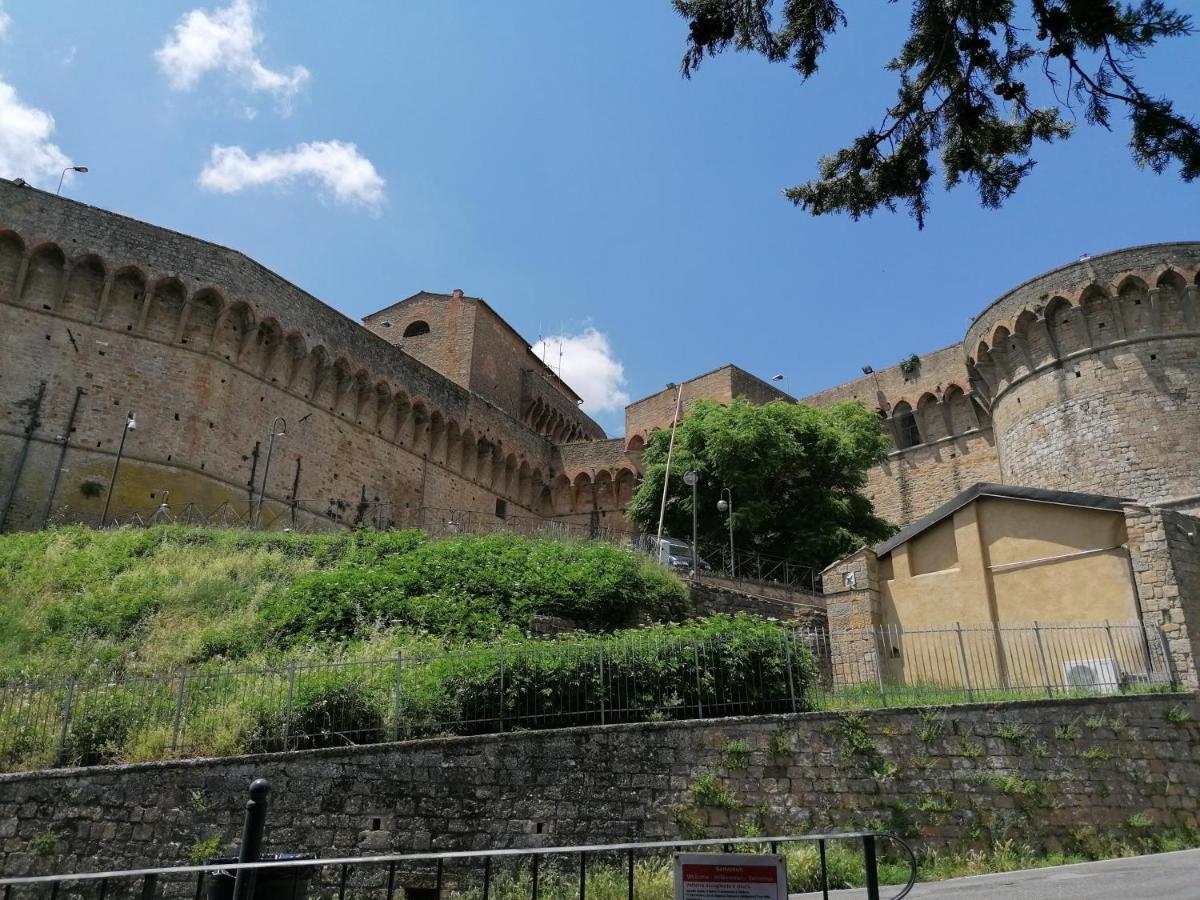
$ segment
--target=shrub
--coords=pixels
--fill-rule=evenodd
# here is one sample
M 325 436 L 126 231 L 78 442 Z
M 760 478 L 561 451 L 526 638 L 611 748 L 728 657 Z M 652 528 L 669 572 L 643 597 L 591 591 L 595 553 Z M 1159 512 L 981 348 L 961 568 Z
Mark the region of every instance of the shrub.
M 346 746 L 380 741 L 386 738 L 384 707 L 380 689 L 381 667 L 350 666 L 297 671 L 290 710 L 275 697 L 270 706 L 262 706 L 256 712 L 250 741 L 258 750 L 272 751 Z
M 143 698 L 119 688 L 110 688 L 95 693 L 77 702 L 73 710 L 68 734 L 64 747 L 64 762 L 68 765 L 88 766 L 116 762 L 121 760 L 127 738 L 143 719 L 146 711 Z
M 749 616 L 720 616 L 681 625 L 649 628 L 605 638 L 559 642 L 528 642 L 438 661 L 426 676 L 439 682 L 441 695 L 452 698 L 458 713 L 453 716 L 467 732 L 494 730 L 498 725 L 549 728 L 584 724 L 692 718 L 702 715 L 749 714 L 790 710 L 789 690 L 795 689 L 796 709 L 808 708 L 806 692 L 814 667 L 811 655 L 802 650 L 792 649 L 792 676 L 789 682 L 783 628 Z

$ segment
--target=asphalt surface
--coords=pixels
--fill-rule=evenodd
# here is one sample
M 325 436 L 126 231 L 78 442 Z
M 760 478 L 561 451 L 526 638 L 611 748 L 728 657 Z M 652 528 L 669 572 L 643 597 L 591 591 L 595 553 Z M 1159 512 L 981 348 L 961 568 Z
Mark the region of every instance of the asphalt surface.
M 905 900 L 949 900 L 954 897 L 972 900 L 1114 900 L 1174 900 L 1178 898 L 1200 898 L 1200 849 L 964 878 L 916 885 Z M 864 889 L 829 892 L 831 900 L 862 900 L 867 896 Z M 792 895 L 792 900 L 819 900 L 821 894 Z M 881 898 L 894 897 L 900 888 L 881 888 Z

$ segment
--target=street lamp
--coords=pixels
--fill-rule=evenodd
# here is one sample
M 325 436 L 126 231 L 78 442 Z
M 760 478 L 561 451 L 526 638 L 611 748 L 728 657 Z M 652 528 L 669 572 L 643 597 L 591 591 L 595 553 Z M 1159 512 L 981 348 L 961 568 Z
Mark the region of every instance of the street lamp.
M 134 411 L 128 411 L 126 420 L 123 425 L 116 458 L 107 493 L 103 512 L 101 518 L 101 527 L 105 527 L 120 464 L 123 454 L 124 445 L 129 432 L 138 428 Z
M 90 169 L 86 166 L 68 166 L 62 170 L 56 191 L 56 195 L 61 194 L 61 189 L 66 172 L 71 171 L 79 173 L 87 173 Z
M 730 574 L 732 578 L 736 574 L 733 524 L 733 508 L 732 493 L 731 489 L 726 487 L 721 490 L 721 498 L 718 502 L 717 507 L 719 512 L 728 514 L 728 523 L 730 539 Z
M 698 474 L 695 470 L 689 470 L 684 474 L 683 479 L 684 483 L 692 488 L 692 494 L 693 526 L 691 554 L 692 558 L 692 578 L 696 577 L 698 560 L 697 541 L 697 511 L 696 488 L 699 479 Z
M 259 495 L 259 499 L 253 520 L 252 527 L 257 529 L 260 521 L 267 483 L 275 438 L 286 436 L 286 420 L 280 416 L 276 416 L 272 423 L 269 438 L 268 454 L 265 462 L 263 480 Z

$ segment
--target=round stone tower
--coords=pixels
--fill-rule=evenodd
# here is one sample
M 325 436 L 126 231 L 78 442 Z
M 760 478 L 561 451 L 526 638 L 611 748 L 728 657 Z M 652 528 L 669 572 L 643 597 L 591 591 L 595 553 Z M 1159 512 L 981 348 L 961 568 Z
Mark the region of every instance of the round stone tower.
M 990 404 L 1003 481 L 1007 484 L 1107 494 L 1194 511 L 1200 506 L 1200 241 L 1142 246 L 1087 258 L 1031 279 L 992 303 L 969 327 L 964 343 L 970 376 L 977 391 Z

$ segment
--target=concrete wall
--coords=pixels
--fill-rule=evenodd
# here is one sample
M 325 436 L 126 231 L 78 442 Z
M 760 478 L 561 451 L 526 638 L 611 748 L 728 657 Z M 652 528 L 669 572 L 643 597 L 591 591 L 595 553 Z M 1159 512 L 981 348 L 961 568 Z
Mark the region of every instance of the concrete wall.
M 749 826 L 769 834 L 858 827 L 894 829 L 923 847 L 962 847 L 1008 839 L 1042 848 L 1070 847 L 1084 828 L 1131 837 L 1148 830 L 1130 825 L 1131 816 L 1156 827 L 1197 825 L 1200 763 L 1193 750 L 1200 738 L 1200 706 L 1191 694 L 1107 699 L 875 711 L 849 716 L 830 713 L 537 732 L 260 756 L 0 776 L 0 873 L 15 875 L 182 863 L 195 843 L 216 835 L 230 849 L 239 831 L 246 786 L 259 775 L 274 783 L 267 848 L 339 856 L 383 851 L 472 849 L 668 839 L 683 835 L 733 836 Z M 706 774 L 728 793 L 731 809 L 701 805 L 692 788 Z M 728 753 L 730 741 L 744 741 L 750 752 Z M 39 856 L 32 848 L 49 840 L 54 852 Z

